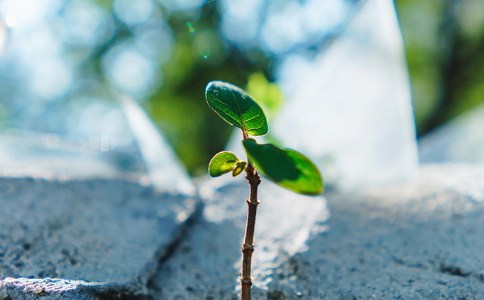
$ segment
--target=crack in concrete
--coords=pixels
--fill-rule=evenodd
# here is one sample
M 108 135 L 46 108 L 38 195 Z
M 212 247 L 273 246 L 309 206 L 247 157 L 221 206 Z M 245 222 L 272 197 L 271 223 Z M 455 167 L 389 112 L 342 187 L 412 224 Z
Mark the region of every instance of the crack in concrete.
M 101 291 L 97 291 L 93 294 L 95 294 L 95 299 L 98 300 L 109 300 L 113 299 L 120 300 L 153 300 L 154 298 L 150 295 L 145 294 L 141 294 L 138 292 L 129 289 L 123 288 L 112 287 Z
M 417 269 L 431 269 L 426 267 L 421 263 L 410 263 L 398 257 L 394 256 L 391 257 L 391 258 L 394 263 L 407 267 Z
M 460 277 L 465 278 L 472 278 L 472 277 L 476 279 L 480 282 L 484 284 L 484 274 L 477 274 L 472 272 L 468 272 L 464 270 L 460 267 L 458 266 L 441 263 L 439 267 L 439 272 L 444 274 L 448 274 L 452 276 Z
M 443 263 L 441 263 L 439 267 L 439 272 L 446 274 L 452 275 L 453 276 L 464 277 L 468 277 L 473 273 L 463 271 L 460 267 L 452 265 L 447 265 Z
M 167 247 L 165 252 L 160 256 L 157 262 L 157 266 L 152 274 L 148 278 L 146 282 L 147 295 L 151 298 L 155 299 L 159 298 L 157 296 L 161 292 L 154 281 L 156 280 L 157 275 L 172 256 L 176 254 L 179 248 L 182 243 L 188 236 L 188 234 L 191 230 L 201 219 L 203 215 L 203 201 L 199 201 L 195 208 L 195 212 L 188 218 L 171 244 Z
M 450 265 L 443 262 L 438 263 L 438 268 L 430 268 L 421 263 L 415 263 L 411 264 L 398 257 L 393 256 L 392 261 L 397 264 L 410 268 L 434 271 L 439 273 L 446 274 L 452 276 L 464 278 L 469 278 L 473 277 L 482 283 L 484 283 L 484 274 L 476 274 L 470 271 L 466 271 L 462 268 L 458 266 L 454 265 Z

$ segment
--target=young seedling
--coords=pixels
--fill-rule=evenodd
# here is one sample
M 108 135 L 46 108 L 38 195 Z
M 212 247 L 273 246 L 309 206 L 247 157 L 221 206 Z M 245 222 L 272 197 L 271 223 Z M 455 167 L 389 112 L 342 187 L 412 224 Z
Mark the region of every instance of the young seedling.
M 249 187 L 248 210 L 245 233 L 242 246 L 241 300 L 251 300 L 251 260 L 254 249 L 253 239 L 254 235 L 257 209 L 259 202 L 257 198 L 258 187 L 261 181 L 257 171 L 259 171 L 277 184 L 296 193 L 315 195 L 322 193 L 323 189 L 323 183 L 321 175 L 315 165 L 304 155 L 294 150 L 277 147 L 271 144 L 260 144 L 250 137 L 267 135 L 268 127 L 266 118 L 262 109 L 246 92 L 234 85 L 219 81 L 212 81 L 207 85 L 205 93 L 207 103 L 220 117 L 230 124 L 241 129 L 243 137 L 242 143 L 247 155 L 247 161 L 241 160 L 232 152 L 224 151 L 217 153 L 211 160 L 209 164 L 209 175 L 215 177 L 231 172 L 234 177 L 245 171 Z

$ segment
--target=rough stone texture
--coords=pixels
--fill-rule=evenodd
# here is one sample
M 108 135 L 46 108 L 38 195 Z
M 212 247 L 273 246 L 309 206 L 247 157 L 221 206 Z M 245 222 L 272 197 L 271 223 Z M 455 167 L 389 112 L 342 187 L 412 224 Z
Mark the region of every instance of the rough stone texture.
M 484 196 L 484 168 L 461 165 L 437 165 L 423 167 L 419 179 L 401 186 L 375 189 L 351 194 L 327 193 L 331 215 L 329 219 L 322 200 L 306 200 L 302 203 L 291 201 L 289 194 L 268 197 L 275 189 L 264 181 L 260 189 L 268 191 L 262 198 L 256 231 L 256 249 L 254 253 L 254 299 L 484 299 Z M 237 299 L 237 293 L 240 258 L 240 245 L 245 215 L 244 184 L 232 184 L 216 190 L 212 199 L 206 203 L 205 219 L 196 225 L 174 254 L 149 284 L 158 299 Z M 293 236 L 302 237 L 298 242 Z M 291 229 L 298 233 L 291 235 Z
M 160 270 L 150 286 L 155 292 L 156 299 L 237 299 L 239 285 L 241 246 L 245 225 L 246 212 L 247 184 L 242 177 L 237 183 L 225 184 L 212 179 L 208 181 L 202 191 L 206 200 L 204 218 L 194 226 L 175 254 Z M 258 289 L 267 287 L 281 262 L 290 256 L 304 249 L 304 244 L 317 222 L 322 222 L 328 218 L 325 198 L 301 196 L 282 189 L 264 179 L 259 191 L 261 204 L 258 209 L 255 236 L 256 247 L 253 258 L 253 265 L 257 266 L 252 274 Z M 260 295 L 256 291 L 254 299 L 259 299 Z M 232 183 L 234 178 L 228 178 Z
M 36 299 L 40 297 L 51 299 L 77 299 L 125 297 L 146 297 L 149 292 L 146 288 L 146 283 L 150 279 L 160 260 L 169 255 L 189 222 L 198 210 L 200 202 L 195 198 L 181 195 L 161 194 L 139 184 L 126 181 L 106 180 L 51 180 L 27 178 L 0 178 L 0 280 L 0 300 L 8 295 L 14 299 Z
M 243 179 L 229 184 L 223 178 L 219 181 L 210 179 L 202 185 L 201 193 L 205 200 L 204 218 L 187 219 L 196 211 L 196 199 L 179 196 L 161 195 L 136 184 L 122 181 L 50 181 L 30 179 L 0 179 L 0 279 L 0 299 L 237 299 L 239 286 L 240 248 L 245 223 L 247 187 Z M 326 195 L 332 214 L 327 209 L 325 199 L 298 196 L 275 186 L 265 179 L 261 185 L 254 254 L 254 299 L 484 299 L 484 171 L 482 166 L 456 165 L 428 165 L 423 167 L 418 179 L 402 185 L 344 194 L 329 191 Z M 179 234 L 183 228 L 188 229 L 186 235 Z
M 308 250 L 297 254 L 281 265 L 268 291 L 294 299 L 295 291 L 303 291 L 304 297 L 318 299 L 484 299 L 484 224 L 484 198 L 479 199 L 447 188 L 440 179 L 443 173 L 453 177 L 452 168 L 434 167 L 424 169 L 420 181 L 400 187 L 374 190 L 355 197 L 348 195 L 329 195 L 332 217 L 328 223 L 328 231 L 312 236 L 308 241 Z M 473 174 L 476 179 L 484 179 L 484 168 Z M 460 182 L 458 177 L 453 179 Z
M 420 161 L 424 163 L 445 163 L 449 162 L 460 163 L 477 163 L 484 164 L 484 104 L 468 113 L 464 114 L 424 136 L 419 142 L 419 153 Z

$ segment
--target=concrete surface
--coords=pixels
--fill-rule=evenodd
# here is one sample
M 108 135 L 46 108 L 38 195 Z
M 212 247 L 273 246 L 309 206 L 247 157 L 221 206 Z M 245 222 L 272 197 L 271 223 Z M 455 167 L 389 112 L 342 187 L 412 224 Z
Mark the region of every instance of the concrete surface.
M 464 165 L 424 166 L 418 179 L 400 186 L 375 189 L 363 192 L 342 194 L 327 193 L 331 214 L 330 218 L 322 200 L 299 202 L 288 194 L 283 197 L 268 197 L 275 190 L 264 181 L 260 188 L 268 193 L 262 197 L 256 230 L 253 270 L 255 299 L 484 299 L 484 192 L 484 173 L 484 168 Z M 243 185 L 228 185 L 216 191 L 212 200 L 206 203 L 205 219 L 192 230 L 176 252 L 154 279 L 154 290 L 158 299 L 237 299 L 241 241 L 245 211 Z M 454 186 L 475 186 L 467 193 L 465 189 L 455 189 Z M 288 245 L 296 246 L 294 251 L 288 251 Z M 293 236 L 303 236 L 300 241 Z
M 187 224 L 197 211 L 199 201 L 192 197 L 157 193 L 151 189 L 132 182 L 111 180 L 52 180 L 28 178 L 0 178 L 0 276 L 0 290 L 13 298 L 34 299 L 45 296 L 55 299 L 83 299 L 105 295 L 147 295 L 146 284 L 156 269 L 160 259 L 169 254 L 173 246 L 182 235 Z
M 240 247 L 245 223 L 247 187 L 242 177 L 234 181 L 228 178 L 202 181 L 201 191 L 204 201 L 203 214 L 186 222 L 195 210 L 196 199 L 156 194 L 151 190 L 132 183 L 107 181 L 67 182 L 26 179 L 0 179 L 1 210 L 0 271 L 2 277 L 10 276 L 0 281 L 0 299 L 238 299 L 240 259 Z M 324 198 L 301 197 L 283 190 L 264 179 L 261 185 L 253 261 L 254 299 L 484 299 L 484 166 L 443 164 L 422 166 L 420 176 L 411 182 L 350 193 L 327 192 Z

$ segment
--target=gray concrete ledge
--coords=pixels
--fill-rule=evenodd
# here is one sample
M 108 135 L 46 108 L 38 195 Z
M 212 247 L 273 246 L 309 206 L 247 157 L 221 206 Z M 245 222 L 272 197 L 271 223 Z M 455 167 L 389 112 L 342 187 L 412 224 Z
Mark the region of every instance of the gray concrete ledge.
M 317 199 L 300 202 L 290 194 L 281 195 L 265 180 L 260 187 L 264 193 L 257 222 L 253 270 L 255 299 L 484 299 L 484 206 L 484 167 L 464 165 L 435 165 L 423 167 L 418 179 L 399 186 L 374 189 L 356 193 L 328 193 L 329 219 L 324 204 L 317 205 Z M 240 245 L 243 233 L 243 221 L 245 217 L 245 184 L 229 185 L 215 190 L 213 199 L 206 203 L 205 219 L 193 229 L 175 254 L 154 279 L 158 299 L 237 299 L 238 281 L 240 262 Z M 292 252 L 290 244 L 298 246 Z M 306 237 L 301 242 L 296 236 Z
M 110 180 L 50 180 L 27 178 L 0 178 L 0 279 L 0 295 L 5 293 L 14 299 L 35 299 L 39 298 L 60 299 L 76 299 L 97 298 L 109 295 L 135 295 L 142 298 L 148 295 L 147 283 L 157 269 L 159 261 L 170 254 L 174 245 L 179 241 L 190 221 L 200 209 L 200 201 L 196 198 L 182 195 L 162 194 L 133 182 Z
M 197 200 L 191 197 L 157 194 L 151 190 L 133 183 L 105 181 L 67 182 L 26 179 L 0 179 L 0 203 L 6 209 L 0 210 L 0 275 L 0 299 L 238 299 L 238 277 L 240 273 L 240 248 L 245 222 L 247 187 L 243 178 L 235 182 L 207 180 L 202 186 L 204 201 L 203 217 L 196 218 Z M 348 193 L 329 192 L 324 198 L 301 197 L 281 189 L 264 180 L 260 188 L 260 201 L 255 238 L 256 248 L 253 259 L 254 299 L 484 299 L 484 181 L 484 165 L 426 165 L 414 181 L 395 186 Z

